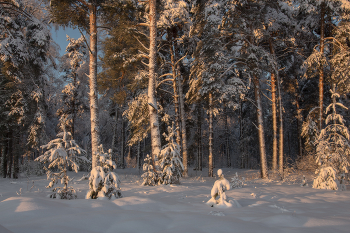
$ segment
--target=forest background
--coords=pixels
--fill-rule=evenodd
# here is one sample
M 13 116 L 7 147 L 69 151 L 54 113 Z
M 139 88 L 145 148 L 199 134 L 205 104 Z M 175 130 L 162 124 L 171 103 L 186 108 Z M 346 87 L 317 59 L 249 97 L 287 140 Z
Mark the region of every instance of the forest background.
M 155 159 L 165 141 L 163 134 L 169 126 L 174 125 L 177 131 L 177 142 L 181 147 L 185 177 L 189 169 L 201 170 L 208 166 L 208 175 L 213 176 L 213 167 L 224 167 L 260 169 L 262 178 L 268 178 L 268 170 L 272 170 L 282 178 L 289 168 L 315 171 L 323 163 L 320 159 L 321 140 L 327 140 L 321 130 L 340 118 L 327 120 L 325 116 L 336 112 L 335 106 L 346 107 L 338 111 L 347 126 L 349 99 L 349 62 L 350 40 L 349 16 L 350 2 L 345 0 L 308 0 L 300 1 L 282 0 L 182 1 L 170 0 L 148 1 L 82 0 L 48 1 L 26 0 L 5 0 L 0 3 L 0 92 L 0 136 L 1 172 L 3 177 L 18 178 L 19 173 L 40 172 L 39 165 L 33 161 L 42 153 L 40 147 L 54 138 L 64 124 L 78 144 L 87 151 L 93 167 L 97 164 L 94 154 L 100 144 L 113 150 L 112 158 L 119 168 L 140 166 L 148 153 Z M 63 57 L 59 55 L 57 43 L 52 40 L 51 31 L 55 26 L 71 27 L 81 31 L 84 36 L 80 38 L 67 38 L 70 42 Z M 345 136 L 343 157 L 349 158 L 347 128 L 340 132 Z M 333 110 L 324 108 L 333 103 Z

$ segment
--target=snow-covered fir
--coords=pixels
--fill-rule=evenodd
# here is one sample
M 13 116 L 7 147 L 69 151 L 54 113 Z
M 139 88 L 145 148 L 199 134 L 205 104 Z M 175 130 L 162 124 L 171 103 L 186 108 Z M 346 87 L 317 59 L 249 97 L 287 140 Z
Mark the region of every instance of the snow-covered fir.
M 117 174 L 112 170 L 116 168 L 116 165 L 114 161 L 112 161 L 111 150 L 108 151 L 108 153 L 105 153 L 101 144 L 98 149 L 98 152 L 97 156 L 99 164 L 98 166 L 94 167 L 91 171 L 89 179 L 89 190 L 86 195 L 86 199 L 98 199 L 100 200 L 121 198 L 122 194 L 120 188 L 120 180 Z
M 73 135 L 66 131 L 64 124 L 62 124 L 62 132 L 57 135 L 58 138 L 51 141 L 48 144 L 41 146 L 41 150 L 46 150 L 46 152 L 34 160 L 41 162 L 45 164 L 44 168 L 46 171 L 47 179 L 51 180 L 47 188 L 53 188 L 52 191 L 54 193 L 50 194 L 50 198 L 72 199 L 76 198 L 76 192 L 72 186 L 68 187 L 69 181 L 72 181 L 67 174 L 68 168 L 72 168 L 76 173 L 79 171 L 79 164 L 84 163 L 90 163 L 90 161 L 85 157 L 86 151 L 81 148 L 76 143 L 71 137 Z M 59 181 L 63 186 L 54 187 Z M 59 170 L 59 172 L 55 172 L 55 168 Z

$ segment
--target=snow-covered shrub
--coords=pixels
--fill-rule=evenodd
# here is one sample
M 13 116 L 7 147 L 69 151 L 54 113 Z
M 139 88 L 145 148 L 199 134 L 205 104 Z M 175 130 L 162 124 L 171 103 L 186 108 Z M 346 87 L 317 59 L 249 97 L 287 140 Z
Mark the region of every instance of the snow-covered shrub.
M 234 177 L 232 178 L 231 179 L 231 188 L 242 188 L 244 185 L 245 178 L 243 176 L 242 179 L 240 179 L 237 172 L 236 172 Z
M 162 184 L 171 184 L 178 183 L 184 169 L 181 159 L 180 152 L 180 147 L 174 139 L 175 131 L 173 127 L 168 126 L 168 136 L 165 132 L 163 135 L 168 143 L 163 147 L 158 156 L 158 164 L 160 167 L 161 171 L 158 182 Z
M 97 157 L 100 165 L 92 169 L 89 179 L 89 190 L 86 196 L 86 199 L 100 199 L 100 200 L 108 198 L 109 199 L 114 198 L 118 198 L 122 197 L 120 189 L 120 180 L 117 174 L 112 171 L 117 167 L 114 161 L 112 161 L 112 150 L 110 149 L 108 153 L 104 153 L 102 144 L 98 148 L 98 153 Z
M 342 173 L 340 179 L 339 188 L 341 191 L 345 191 L 346 190 L 345 179 L 345 175 L 346 174 Z
M 221 169 L 220 168 L 217 172 L 219 179 L 220 180 L 215 181 L 214 185 L 211 191 L 211 199 L 206 203 L 212 207 L 216 206 L 219 207 L 231 207 L 232 205 L 231 203 L 227 202 L 227 198 L 225 192 L 225 191 L 230 189 L 230 184 L 228 180 L 224 178 L 224 176 Z M 218 198 L 218 199 L 215 198 L 219 197 Z
M 77 145 L 73 139 L 69 139 L 71 136 L 70 132 L 66 131 L 64 126 L 62 123 L 62 132 L 57 135 L 58 138 L 51 141 L 48 144 L 41 146 L 42 149 L 47 151 L 46 152 L 34 160 L 44 163 L 44 164 L 49 163 L 48 167 L 44 166 L 47 175 L 47 179 L 51 179 L 50 184 L 45 188 L 52 188 L 53 193 L 49 196 L 52 198 L 57 198 L 58 196 L 62 199 L 71 199 L 76 198 L 75 190 L 71 187 L 67 187 L 70 180 L 67 174 L 67 168 L 70 167 L 77 173 L 79 168 L 79 164 L 83 162 L 89 163 L 90 162 L 85 156 L 86 152 L 81 148 Z M 62 187 L 52 187 L 59 182 L 59 179 L 64 186 Z M 54 172 L 49 169 L 53 169 L 58 168 L 59 172 Z
M 340 179 L 340 175 L 343 173 L 348 173 L 350 152 L 349 135 L 349 130 L 344 124 L 344 120 L 342 116 L 336 112 L 336 106 L 347 109 L 344 105 L 335 100 L 341 96 L 335 91 L 335 85 L 333 85 L 333 90 L 330 90 L 333 101 L 326 109 L 326 114 L 332 110 L 332 113 L 328 114 L 325 122 L 327 126 L 323 129 L 322 129 L 316 143 L 316 162 L 320 168 L 316 170 L 317 177 L 314 179 L 313 188 L 338 190 L 335 180 Z
M 147 154 L 146 158 L 144 159 L 145 163 L 143 165 L 143 170 L 144 172 L 141 177 L 143 178 L 143 182 L 142 185 L 147 186 L 153 186 L 157 184 L 157 176 L 153 169 L 152 161 L 151 157 Z
M 308 187 L 308 183 L 307 183 L 305 175 L 303 175 L 303 179 L 301 185 L 301 187 Z
M 318 176 L 314 179 L 313 185 L 312 187 L 316 189 L 326 189 L 337 190 L 338 188 L 336 181 L 336 174 L 335 170 L 331 167 L 321 167 L 317 172 Z

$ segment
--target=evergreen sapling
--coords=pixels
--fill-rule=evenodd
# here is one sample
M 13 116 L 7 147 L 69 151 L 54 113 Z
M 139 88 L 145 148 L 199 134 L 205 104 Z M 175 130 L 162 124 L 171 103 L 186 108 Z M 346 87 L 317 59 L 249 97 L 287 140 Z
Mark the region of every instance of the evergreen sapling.
M 322 129 L 316 143 L 316 153 L 317 151 L 316 162 L 320 167 L 316 171 L 317 176 L 314 180 L 313 184 L 313 188 L 322 189 L 328 189 L 337 190 L 338 188 L 336 180 L 340 178 L 340 174 L 344 173 L 348 173 L 350 151 L 349 136 L 348 128 L 344 124 L 344 120 L 342 116 L 336 112 L 336 106 L 347 109 L 344 105 L 335 100 L 341 96 L 335 91 L 335 84 L 333 84 L 333 90 L 330 90 L 332 96 L 333 102 L 327 107 L 326 112 L 327 113 L 333 110 L 332 113 L 328 114 L 326 120 L 326 127 Z
M 86 152 L 81 148 L 76 143 L 73 139 L 69 139 L 71 136 L 70 132 L 67 132 L 63 124 L 61 124 L 63 132 L 59 133 L 57 136 L 58 138 L 51 141 L 47 144 L 40 147 L 44 150 L 46 150 L 46 152 L 34 160 L 44 163 L 49 163 L 48 167 L 43 166 L 47 173 L 47 178 L 52 180 L 46 188 L 52 188 L 53 193 L 49 196 L 52 198 L 71 199 L 77 198 L 76 193 L 73 187 L 68 187 L 68 184 L 71 180 L 67 174 L 67 168 L 70 167 L 77 173 L 79 169 L 79 164 L 84 163 L 82 162 L 91 163 L 85 156 Z M 52 187 L 59 182 L 59 179 L 64 186 L 62 187 Z M 56 166 L 60 172 L 54 172 L 50 170 L 55 168 Z
M 98 199 L 102 200 L 107 198 L 110 199 L 115 199 L 123 197 L 120 190 L 120 180 L 117 174 L 112 171 L 117 167 L 114 161 L 112 161 L 112 150 L 110 149 L 108 153 L 104 153 L 102 144 L 98 148 L 97 158 L 99 162 L 99 166 L 94 167 L 91 172 L 89 180 L 89 190 L 86 196 L 86 199 Z
M 168 142 L 165 146 L 163 146 L 158 157 L 158 163 L 162 172 L 159 175 L 159 184 L 169 184 L 180 183 L 180 178 L 184 169 L 183 162 L 182 164 L 180 153 L 180 147 L 174 139 L 175 133 L 176 132 L 173 127 L 168 126 L 168 134 L 164 133 L 165 140 Z
M 153 186 L 157 184 L 157 176 L 153 169 L 152 161 L 151 157 L 147 154 L 146 158 L 144 159 L 145 163 L 143 165 L 143 169 L 144 173 L 140 176 L 143 178 L 143 182 L 142 185 L 145 186 Z

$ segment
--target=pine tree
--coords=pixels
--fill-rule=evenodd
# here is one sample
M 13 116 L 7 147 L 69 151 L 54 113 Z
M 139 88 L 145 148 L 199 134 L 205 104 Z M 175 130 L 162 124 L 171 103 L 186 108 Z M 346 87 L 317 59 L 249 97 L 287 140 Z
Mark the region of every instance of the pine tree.
M 53 193 L 50 196 L 51 198 L 72 199 L 76 198 L 76 193 L 73 187 L 67 187 L 70 180 L 66 170 L 70 167 L 77 173 L 79 169 L 79 165 L 82 163 L 90 163 L 90 161 L 85 157 L 86 151 L 80 148 L 72 138 L 71 133 L 66 131 L 64 124 L 65 123 L 61 123 L 62 132 L 57 135 L 58 138 L 51 141 L 48 144 L 41 146 L 41 149 L 46 150 L 46 152 L 34 160 L 44 163 L 50 163 L 44 168 L 46 171 L 47 179 L 51 179 L 51 181 L 47 188 L 52 188 Z M 54 187 L 54 185 L 58 183 L 59 180 L 64 186 L 62 187 Z M 51 171 L 56 168 L 57 168 L 61 171 L 57 172 Z
M 184 166 L 181 159 L 180 152 L 180 146 L 176 142 L 174 138 L 175 134 L 174 126 L 168 126 L 168 134 L 164 133 L 165 140 L 168 142 L 165 146 L 163 146 L 158 157 L 158 163 L 161 170 L 161 174 L 159 176 L 159 183 L 166 184 L 176 184 L 180 183 L 180 179 L 184 171 Z
M 152 158 L 147 154 L 146 158 L 144 159 L 145 163 L 143 165 L 143 169 L 144 173 L 140 176 L 143 178 L 143 182 L 142 185 L 147 186 L 156 186 L 154 185 L 158 184 L 157 179 L 158 179 L 157 175 L 154 171 L 154 169 L 152 163 Z
M 117 167 L 114 161 L 112 161 L 112 152 L 110 149 L 107 154 L 103 151 L 103 147 L 101 144 L 98 149 L 99 149 L 98 157 L 98 161 L 100 165 L 93 168 L 90 175 L 89 180 L 89 190 L 86 196 L 86 199 L 98 199 L 102 200 L 106 198 L 111 199 L 121 198 L 122 196 L 120 189 L 120 180 L 117 174 L 112 171 Z
M 325 121 L 326 127 L 322 129 L 316 143 L 317 147 L 316 151 L 317 153 L 316 162 L 319 166 L 319 170 L 316 170 L 317 177 L 314 181 L 313 188 L 327 189 L 331 189 L 335 190 L 338 189 L 335 180 L 339 180 L 342 173 L 347 173 L 350 165 L 349 160 L 350 155 L 349 132 L 348 128 L 345 126 L 343 116 L 336 112 L 336 106 L 347 109 L 344 105 L 335 100 L 341 96 L 336 91 L 335 83 L 332 88 L 334 89 L 330 90 L 333 102 L 326 108 L 326 113 L 329 113 Z

